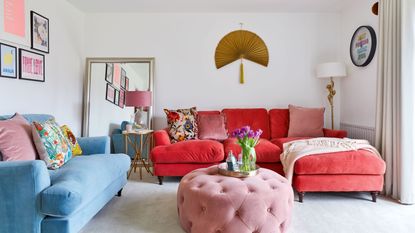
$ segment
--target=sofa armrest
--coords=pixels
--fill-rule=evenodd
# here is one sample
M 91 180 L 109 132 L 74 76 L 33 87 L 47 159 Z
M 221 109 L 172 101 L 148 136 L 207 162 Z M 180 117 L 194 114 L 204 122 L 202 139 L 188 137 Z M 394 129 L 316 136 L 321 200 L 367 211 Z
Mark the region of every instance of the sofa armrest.
M 103 136 L 99 137 L 84 137 L 78 138 L 78 142 L 83 152 L 83 155 L 102 154 L 110 154 L 110 138 L 107 136 Z
M 0 215 L 1 223 L 0 232 L 30 232 L 41 233 L 41 221 L 45 216 L 40 213 L 41 198 L 40 193 L 51 184 L 50 177 L 45 164 L 44 161 L 38 160 L 31 161 L 12 161 L 0 162 Z
M 171 144 L 169 135 L 165 129 L 161 130 L 159 130 L 155 131 L 153 135 L 154 137 L 154 146 L 170 145 Z
M 347 131 L 343 130 L 336 130 L 328 129 L 324 128 L 323 131 L 324 133 L 324 137 L 330 137 L 339 138 L 343 138 L 347 137 Z

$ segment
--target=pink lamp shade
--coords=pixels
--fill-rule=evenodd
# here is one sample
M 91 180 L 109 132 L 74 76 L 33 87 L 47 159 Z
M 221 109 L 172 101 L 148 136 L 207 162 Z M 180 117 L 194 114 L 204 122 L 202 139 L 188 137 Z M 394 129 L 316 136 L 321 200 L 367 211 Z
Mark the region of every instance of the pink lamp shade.
M 126 94 L 125 100 L 126 106 L 137 107 L 147 107 L 151 106 L 151 91 L 127 91 Z

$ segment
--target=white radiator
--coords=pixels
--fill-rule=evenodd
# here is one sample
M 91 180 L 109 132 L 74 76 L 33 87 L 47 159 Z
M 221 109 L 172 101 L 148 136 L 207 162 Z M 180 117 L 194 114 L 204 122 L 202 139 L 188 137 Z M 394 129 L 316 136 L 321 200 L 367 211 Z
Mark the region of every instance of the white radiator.
M 348 138 L 357 139 L 364 139 L 368 140 L 371 145 L 375 145 L 375 128 L 373 127 L 361 126 L 344 123 L 340 123 L 340 127 L 342 130 L 346 130 L 348 134 Z

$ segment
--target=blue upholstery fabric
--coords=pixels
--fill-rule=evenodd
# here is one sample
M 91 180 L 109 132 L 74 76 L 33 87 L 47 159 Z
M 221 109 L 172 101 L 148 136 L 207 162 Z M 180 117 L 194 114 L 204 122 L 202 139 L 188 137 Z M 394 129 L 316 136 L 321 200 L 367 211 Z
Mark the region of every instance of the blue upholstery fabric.
M 83 155 L 102 154 L 110 154 L 110 138 L 107 136 L 104 136 L 100 137 L 82 137 L 77 139 L 78 142 L 83 152 Z
M 115 179 L 112 183 L 107 186 L 105 190 L 100 193 L 100 195 L 95 198 L 84 207 L 67 217 L 53 217 L 47 216 L 42 222 L 42 231 L 49 233 L 75 233 L 79 232 L 82 227 L 91 220 L 94 215 L 110 201 L 121 188 L 124 187 L 127 182 L 127 173 L 125 172 L 120 176 Z M 129 158 L 128 157 L 124 155 L 125 158 Z
M 0 162 L 0 232 L 27 233 L 37 233 L 41 232 L 41 221 L 45 216 L 38 211 L 41 205 L 40 194 L 44 189 L 50 186 L 50 178 L 45 163 L 42 161 L 36 160 L 34 161 L 24 161 Z
M 110 156 L 110 142 L 109 137 L 97 137 L 93 138 L 78 138 L 79 143 L 86 156 L 80 156 L 70 159 L 60 170 L 48 171 L 43 160 L 29 161 L 0 162 L 0 233 L 41 233 L 76 233 L 127 183 L 126 175 L 130 165 L 130 157 L 120 154 Z M 44 122 L 54 116 L 44 114 L 27 114 L 23 116 L 30 122 L 34 121 Z M 45 216 L 42 211 L 49 214 L 68 216 L 62 217 Z M 0 120 L 8 119 L 14 115 L 0 116 Z
M 55 118 L 51 115 L 45 114 L 22 114 L 22 115 L 25 119 L 31 123 L 31 122 L 35 121 L 40 122 L 44 122 L 52 118 Z M 0 118 L 0 120 L 6 120 L 11 118 L 15 115 L 1 115 Z
M 104 155 L 106 154 L 97 154 L 99 155 L 79 156 L 73 158 L 59 169 L 55 170 L 50 170 L 51 181 L 52 185 L 41 193 L 42 201 L 41 212 L 46 215 L 63 217 L 73 213 L 87 204 L 105 190 L 105 188 L 117 178 L 128 171 L 130 165 L 130 161 L 128 157 L 122 154 Z

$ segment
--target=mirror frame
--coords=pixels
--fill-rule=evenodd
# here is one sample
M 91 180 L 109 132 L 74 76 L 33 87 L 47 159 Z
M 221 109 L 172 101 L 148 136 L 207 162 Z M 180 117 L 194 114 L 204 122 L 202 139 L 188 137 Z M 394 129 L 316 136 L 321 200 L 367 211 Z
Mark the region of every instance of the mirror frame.
M 155 105 L 154 92 L 154 76 L 155 68 L 154 70 L 155 62 L 155 58 L 153 57 L 136 58 L 130 57 L 87 57 L 86 60 L 86 67 L 84 79 L 83 96 L 83 110 L 82 133 L 82 137 L 89 137 L 89 126 L 90 104 L 91 77 L 91 65 L 94 63 L 149 63 L 149 73 L 150 77 L 149 84 L 149 89 L 152 93 L 152 105 L 149 109 L 148 114 L 148 125 L 150 130 L 154 128 L 153 114 L 153 110 Z

